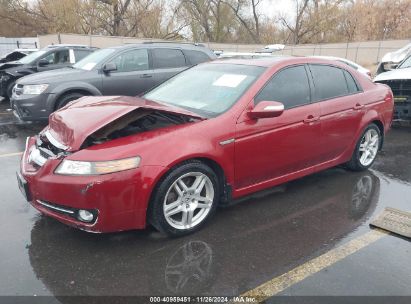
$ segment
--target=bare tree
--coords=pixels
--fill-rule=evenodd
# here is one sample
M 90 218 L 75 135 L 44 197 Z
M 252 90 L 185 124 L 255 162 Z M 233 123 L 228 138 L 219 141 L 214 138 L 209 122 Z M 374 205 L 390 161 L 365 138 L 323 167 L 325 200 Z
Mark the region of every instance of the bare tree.
M 251 0 L 252 20 L 250 20 L 248 16 L 247 17 L 244 13 L 245 8 L 247 8 L 247 1 L 243 0 L 233 0 L 235 1 L 226 0 L 225 3 L 231 8 L 235 15 L 238 20 L 245 29 L 256 43 L 260 43 L 260 33 L 259 20 L 260 16 L 257 12 L 257 8 L 261 1 L 262 0 Z

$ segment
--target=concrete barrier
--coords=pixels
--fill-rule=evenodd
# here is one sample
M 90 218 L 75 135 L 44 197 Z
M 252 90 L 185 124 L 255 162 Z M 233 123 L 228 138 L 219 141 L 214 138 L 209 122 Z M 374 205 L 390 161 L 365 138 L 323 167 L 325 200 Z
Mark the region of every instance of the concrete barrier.
M 342 43 L 318 44 L 288 45 L 278 54 L 304 56 L 318 55 L 344 57 L 363 65 L 370 66 L 374 65 L 379 62 L 384 54 L 398 49 L 404 46 L 411 41 L 407 40 L 388 40 L 384 41 L 373 41 Z M 39 35 L 38 39 L 41 47 L 51 44 L 64 43 L 83 44 L 101 48 L 119 45 L 135 43 L 140 43 L 146 41 L 162 41 L 158 39 L 139 38 L 115 36 L 89 35 L 71 34 L 54 34 L 50 35 Z M 253 52 L 261 49 L 266 45 L 260 44 L 240 44 L 210 43 L 206 42 L 205 45 L 214 50 L 220 50 L 234 52 Z

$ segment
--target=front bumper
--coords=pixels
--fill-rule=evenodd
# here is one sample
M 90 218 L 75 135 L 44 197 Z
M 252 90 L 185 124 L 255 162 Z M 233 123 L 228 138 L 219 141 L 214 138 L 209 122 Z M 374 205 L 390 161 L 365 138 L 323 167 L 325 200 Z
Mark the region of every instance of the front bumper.
M 29 201 L 31 205 L 41 212 L 56 219 L 65 224 L 91 232 L 111 232 L 144 228 L 146 224 L 146 212 L 151 190 L 157 177 L 164 171 L 164 167 L 149 166 L 110 174 L 94 176 L 73 176 L 57 175 L 53 173 L 62 159 L 48 159 L 43 166 L 37 167 L 29 161 L 29 154 L 35 142 L 35 138 L 30 138 L 26 150 L 23 155 L 20 168 L 22 176 L 28 185 Z M 76 213 L 80 208 L 96 212 L 97 218 L 91 223 L 86 223 L 77 219 Z M 67 210 L 75 213 L 70 215 Z
M 17 95 L 13 93 L 12 97 L 10 101 L 11 108 L 15 111 L 19 118 L 24 121 L 41 121 L 48 120 L 48 116 L 53 112 L 50 106 L 49 99 L 54 98 L 54 94 L 50 94 L 28 95 Z

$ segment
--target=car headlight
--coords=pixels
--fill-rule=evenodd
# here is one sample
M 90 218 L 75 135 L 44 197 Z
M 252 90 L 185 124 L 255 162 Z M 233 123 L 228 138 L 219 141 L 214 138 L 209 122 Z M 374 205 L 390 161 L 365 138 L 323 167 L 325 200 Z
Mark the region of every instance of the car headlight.
M 108 161 L 94 162 L 79 161 L 65 160 L 59 165 L 55 171 L 56 174 L 65 175 L 98 175 L 105 174 L 127 170 L 136 168 L 139 166 L 141 158 L 137 156 L 138 157 L 133 157 L 124 159 Z
M 39 85 L 25 85 L 23 86 L 23 90 L 22 94 L 29 95 L 38 95 L 42 93 L 47 89 L 48 85 L 49 84 L 41 84 Z

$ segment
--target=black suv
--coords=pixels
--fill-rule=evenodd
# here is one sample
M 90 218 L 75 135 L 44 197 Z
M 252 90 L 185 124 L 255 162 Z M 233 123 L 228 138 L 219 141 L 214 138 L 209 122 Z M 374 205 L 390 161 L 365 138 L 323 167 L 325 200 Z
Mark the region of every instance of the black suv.
M 51 45 L 30 54 L 16 61 L 8 62 L 0 66 L 0 96 L 10 98 L 12 94 L 13 87 L 17 79 L 27 75 L 49 70 L 58 69 L 69 66 L 77 62 L 96 50 L 96 48 L 92 48 L 82 45 L 74 45 L 59 44 L 55 45 Z
M 27 76 L 19 80 L 14 88 L 11 104 L 15 114 L 22 120 L 30 121 L 48 119 L 49 114 L 65 105 L 69 102 L 86 95 L 124 95 L 135 96 L 159 84 L 191 66 L 216 58 L 215 54 L 210 50 L 202 45 L 177 43 L 141 43 L 98 50 L 71 67 L 54 71 L 45 72 Z

